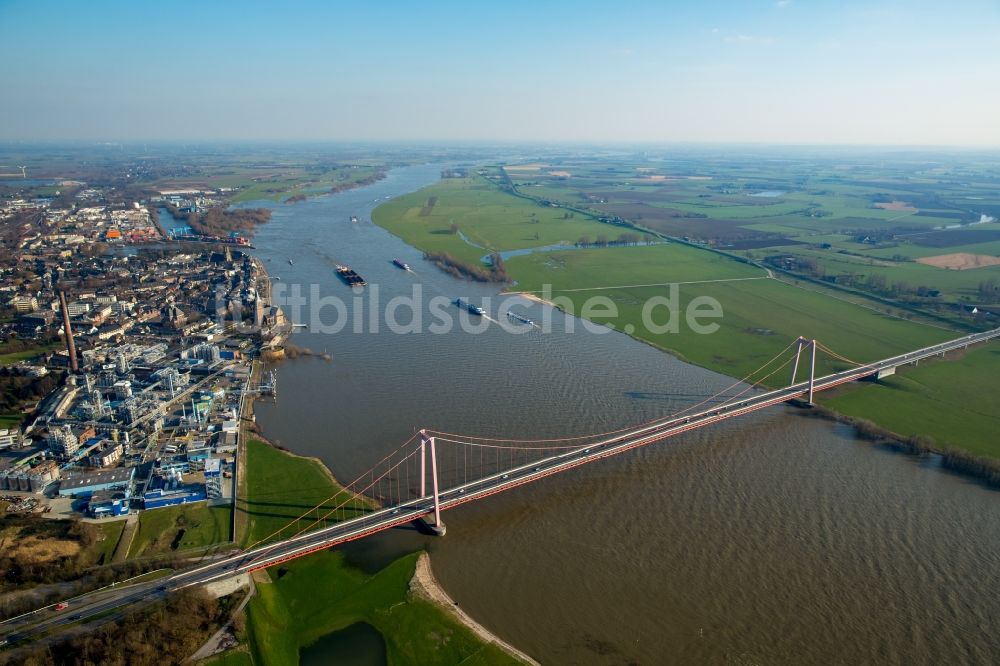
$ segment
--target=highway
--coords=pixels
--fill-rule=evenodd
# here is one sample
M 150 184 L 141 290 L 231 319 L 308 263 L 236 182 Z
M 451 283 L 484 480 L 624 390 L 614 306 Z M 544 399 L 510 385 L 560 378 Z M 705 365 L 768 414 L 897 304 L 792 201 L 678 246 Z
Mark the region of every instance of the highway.
M 22 638 L 62 625 L 81 620 L 139 601 L 160 598 L 167 592 L 265 568 L 434 514 L 434 497 L 429 495 L 398 505 L 372 511 L 364 515 L 272 544 L 231 555 L 155 581 L 124 588 L 109 597 L 107 591 L 85 596 L 57 616 L 50 613 L 43 619 L 30 615 L 0 623 L 0 637 L 9 638 L 14 631 Z M 809 380 L 788 387 L 747 396 L 694 413 L 662 419 L 573 449 L 568 449 L 534 462 L 502 471 L 466 484 L 442 490 L 439 494 L 440 510 L 445 510 L 636 448 L 679 434 L 806 396 L 809 392 Z M 815 379 L 812 389 L 818 392 L 867 377 L 888 369 L 917 362 L 999 337 L 1000 328 L 961 338 Z

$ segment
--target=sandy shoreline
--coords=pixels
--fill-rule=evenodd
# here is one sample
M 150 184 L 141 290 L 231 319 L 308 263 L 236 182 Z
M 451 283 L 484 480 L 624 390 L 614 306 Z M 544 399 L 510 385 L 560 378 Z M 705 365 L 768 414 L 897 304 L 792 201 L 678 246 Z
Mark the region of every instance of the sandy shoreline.
M 483 642 L 495 645 L 509 655 L 526 663 L 538 666 L 538 662 L 523 652 L 501 639 L 477 622 L 467 614 L 447 595 L 434 576 L 432 569 L 429 555 L 425 552 L 420 554 L 410 586 L 411 591 L 417 596 L 428 600 L 438 605 L 455 619 L 470 630 Z
M 516 295 L 531 301 L 546 305 L 558 310 L 562 311 L 560 307 L 552 302 L 530 292 L 505 292 L 505 294 Z

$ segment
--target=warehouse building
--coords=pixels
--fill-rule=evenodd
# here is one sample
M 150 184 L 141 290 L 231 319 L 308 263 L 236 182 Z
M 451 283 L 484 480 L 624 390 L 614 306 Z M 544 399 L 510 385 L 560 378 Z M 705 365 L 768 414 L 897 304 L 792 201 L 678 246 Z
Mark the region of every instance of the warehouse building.
M 68 476 L 61 481 L 58 493 L 60 496 L 81 497 L 89 497 L 96 492 L 108 490 L 127 490 L 131 488 L 135 473 L 135 467 L 130 467 L 81 473 Z

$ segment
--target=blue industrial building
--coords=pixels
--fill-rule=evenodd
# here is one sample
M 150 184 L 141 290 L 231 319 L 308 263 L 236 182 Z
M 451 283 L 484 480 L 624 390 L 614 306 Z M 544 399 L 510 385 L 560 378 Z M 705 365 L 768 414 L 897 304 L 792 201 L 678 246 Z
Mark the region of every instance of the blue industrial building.
M 153 509 L 207 500 L 204 486 L 190 486 L 192 487 L 173 489 L 159 489 L 151 490 L 143 494 L 143 504 L 145 509 Z
M 126 515 L 129 513 L 130 495 L 127 491 L 96 491 L 91 496 L 86 511 L 89 516 L 93 518 L 100 518 Z

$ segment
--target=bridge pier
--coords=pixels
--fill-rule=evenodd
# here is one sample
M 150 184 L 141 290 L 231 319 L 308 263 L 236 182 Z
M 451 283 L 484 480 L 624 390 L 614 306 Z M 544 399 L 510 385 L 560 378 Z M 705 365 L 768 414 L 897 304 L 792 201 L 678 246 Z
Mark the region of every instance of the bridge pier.
M 434 513 L 432 522 L 425 517 L 419 519 L 428 532 L 436 536 L 443 536 L 446 532 L 446 528 L 441 519 L 438 472 L 435 441 L 435 437 L 428 437 L 425 431 L 421 431 L 421 497 L 426 496 L 426 454 L 429 447 Z
M 433 536 L 444 536 L 446 533 L 446 527 L 443 523 L 436 525 L 426 517 L 421 517 L 414 522 L 417 528 L 421 533 Z
M 790 386 L 795 385 L 797 377 L 802 351 L 807 347 L 810 351 L 810 365 L 807 403 L 811 406 L 813 402 L 815 382 L 815 369 L 816 363 L 817 343 L 815 339 L 809 340 L 800 336 L 796 343 L 796 349 L 794 362 L 791 375 Z

